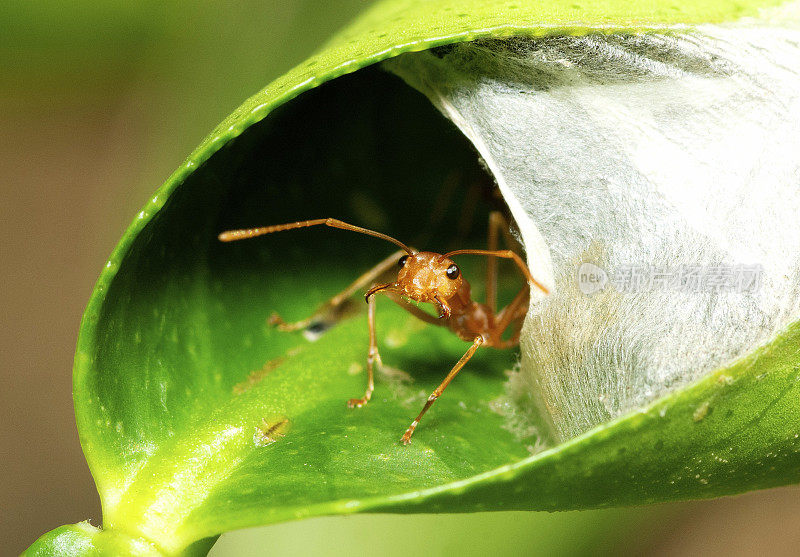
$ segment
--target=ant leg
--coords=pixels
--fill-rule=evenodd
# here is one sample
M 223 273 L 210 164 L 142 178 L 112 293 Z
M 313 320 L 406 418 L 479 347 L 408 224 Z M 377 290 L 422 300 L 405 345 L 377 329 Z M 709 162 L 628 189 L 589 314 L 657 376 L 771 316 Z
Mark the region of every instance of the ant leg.
M 463 183 L 472 182 L 462 195 L 463 201 L 460 205 L 460 215 L 456 228 L 456 235 L 452 242 L 455 245 L 462 245 L 464 239 L 468 234 L 474 223 L 474 216 L 481 198 L 482 189 L 487 186 L 476 179 L 468 179 L 462 170 L 454 170 L 448 174 L 433 203 L 425 231 L 415 239 L 417 244 L 428 244 L 436 232 L 437 227 L 442 223 L 450 206 L 456 191 L 462 189 Z
M 367 404 L 371 398 L 374 388 L 374 373 L 373 369 L 375 362 L 382 365 L 376 342 L 375 325 L 375 296 L 373 295 L 368 298 L 368 316 L 369 338 L 369 350 L 367 360 L 368 381 L 366 390 L 363 398 L 359 398 L 350 399 L 347 403 L 348 407 L 353 408 L 361 407 Z
M 485 290 L 486 292 L 486 302 L 492 313 L 496 313 L 497 307 L 497 258 L 490 255 L 487 259 L 487 270 Z M 500 224 L 499 219 L 503 219 L 497 211 L 492 211 L 489 216 L 488 247 L 489 252 L 498 250 L 498 228 Z
M 360 399 L 351 399 L 347 402 L 349 407 L 360 407 L 366 404 L 370 400 L 374 387 L 374 364 L 383 365 L 377 347 L 375 327 L 375 296 L 373 295 L 368 298 L 368 315 L 369 337 L 370 345 L 368 355 L 368 385 L 364 397 Z M 410 303 L 404 300 L 398 295 L 390 291 L 383 291 L 392 301 L 416 317 L 428 323 L 441 326 L 446 325 L 441 320 L 427 313 Z
M 317 308 L 312 315 L 305 319 L 290 323 L 285 322 L 277 313 L 273 313 L 268 320 L 269 324 L 276 327 L 282 331 L 295 331 L 305 329 L 317 322 L 337 322 L 347 315 L 342 305 L 359 290 L 371 284 L 395 266 L 400 256 L 406 252 L 401 250 L 394 253 L 363 274 L 345 289 Z
M 509 340 L 501 341 L 497 347 L 503 349 L 513 347 L 519 344 L 519 338 L 523 321 L 528 309 L 529 295 L 529 288 L 523 287 L 511 303 L 502 310 L 496 317 L 496 324 L 491 333 L 499 338 L 507 328 L 513 324 L 516 325 L 516 330 Z
M 415 242 L 419 245 L 423 245 L 428 244 L 437 228 L 442 222 L 455 192 L 463 179 L 463 171 L 459 170 L 452 170 L 446 177 L 432 205 L 427 224 L 422 234 L 416 237 Z
M 495 322 L 495 328 L 496 332 L 501 333 L 508 327 L 510 323 L 521 315 L 526 315 L 530 296 L 530 289 L 526 284 L 511 302 L 496 315 Z
M 505 341 L 501 341 L 497 348 L 502 349 L 506 349 L 515 347 L 519 345 L 519 340 L 523 323 L 524 314 L 519 316 L 512 322 L 517 328 L 509 339 Z
M 474 182 L 468 187 L 464 197 L 464 201 L 461 206 L 461 214 L 456 229 L 455 245 L 463 245 L 466 238 L 474 223 L 474 216 L 476 212 L 481 195 L 481 186 L 479 182 Z
M 501 212 L 497 211 L 492 211 L 489 216 L 488 239 L 488 251 L 493 252 L 497 252 L 499 245 L 499 237 L 498 232 L 503 234 L 504 240 L 508 248 L 519 245 L 519 243 L 510 232 L 510 228 L 508 222 Z M 487 259 L 486 294 L 486 298 L 487 306 L 491 309 L 494 314 L 497 310 L 497 258 L 491 254 Z
M 453 379 L 475 353 L 478 348 L 486 342 L 483 336 L 479 336 L 474 341 L 472 345 L 455 365 L 442 382 L 433 392 L 429 397 L 422 410 L 406 431 L 401 440 L 404 445 L 408 445 L 411 441 L 411 438 L 422 417 L 430 407 L 438 398 Z

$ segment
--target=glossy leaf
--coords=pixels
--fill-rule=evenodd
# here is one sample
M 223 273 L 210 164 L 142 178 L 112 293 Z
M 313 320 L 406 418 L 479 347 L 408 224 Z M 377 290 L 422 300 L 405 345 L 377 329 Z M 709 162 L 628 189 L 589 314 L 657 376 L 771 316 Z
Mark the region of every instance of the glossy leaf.
M 61 528 L 43 537 L 29 552 L 108 553 L 120 542 L 132 553 L 202 551 L 212 537 L 226 530 L 315 515 L 369 511 L 410 512 L 586 508 L 714 496 L 797 482 L 800 421 L 796 326 L 749 357 L 656 404 L 532 457 L 530 443 L 506 416 L 494 411 L 515 353 L 486 350 L 474 358 L 426 418 L 409 448 L 396 442 L 429 393 L 467 346 L 446 331 L 424 326 L 384 300 L 379 301 L 379 340 L 385 364 L 412 375 L 380 375 L 374 402 L 361 410 L 348 410 L 343 402 L 363 391 L 367 331 L 363 312 L 346 320 L 314 342 L 269 328 L 264 320 L 274 309 L 289 319 L 304 317 L 366 268 L 393 251 L 391 245 L 339 231 L 310 229 L 224 246 L 215 239 L 220 230 L 330 215 L 384 230 L 412 243 L 426 222 L 435 194 L 456 168 L 463 182 L 481 172 L 467 142 L 420 96 L 370 64 L 400 53 L 478 37 L 641 29 L 730 19 L 754 13 L 759 4 L 672 2 L 646 10 L 618 2 L 436 2 L 406 1 L 377 3 L 312 58 L 247 101 L 212 133 L 145 206 L 108 260 L 83 319 L 76 357 L 74 395 L 81 441 L 104 505 L 103 534 L 82 525 Z M 438 249 L 454 238 L 455 211 L 441 221 L 427 247 Z M 479 264 L 464 269 L 479 284 Z

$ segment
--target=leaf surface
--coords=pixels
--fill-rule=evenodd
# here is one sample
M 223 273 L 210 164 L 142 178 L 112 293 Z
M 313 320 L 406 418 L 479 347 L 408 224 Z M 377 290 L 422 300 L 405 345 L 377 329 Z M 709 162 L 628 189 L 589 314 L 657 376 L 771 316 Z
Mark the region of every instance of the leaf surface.
M 378 2 L 314 56 L 244 103 L 202 143 L 141 211 L 109 259 L 84 316 L 76 355 L 74 394 L 80 438 L 103 502 L 104 528 L 167 554 L 184 552 L 191 544 L 228 530 L 315 515 L 369 511 L 412 512 L 589 508 L 721 495 L 798 482 L 798 327 L 793 327 L 745 359 L 649 407 L 544 452 L 531 456 L 531 438 L 497 408 L 515 353 L 487 350 L 479 353 L 427 415 L 409 448 L 397 444 L 400 436 L 431 391 L 468 346 L 446 331 L 422 325 L 385 300 L 379 300 L 379 342 L 385 364 L 402 373 L 379 374 L 375 399 L 364 409 L 348 410 L 344 401 L 364 391 L 367 330 L 363 312 L 347 319 L 314 342 L 269 328 L 264 321 L 271 311 L 299 320 L 392 249 L 376 240 L 328 230 L 301 231 L 225 246 L 215 240 L 219 230 L 324 216 L 349 219 L 411 241 L 422 228 L 434 194 L 455 167 L 467 175 L 479 171 L 470 147 L 421 97 L 373 67 L 354 71 L 400 53 L 478 37 L 639 30 L 738 18 L 772 3 L 674 2 L 642 8 L 619 2 L 407 2 Z M 84 528 L 66 527 L 45 535 L 38 545 L 66 536 L 95 535 Z M 464 265 L 480 296 L 480 265 Z M 431 250 L 453 235 L 446 225 L 433 237 Z M 510 276 L 506 294 L 519 284 Z

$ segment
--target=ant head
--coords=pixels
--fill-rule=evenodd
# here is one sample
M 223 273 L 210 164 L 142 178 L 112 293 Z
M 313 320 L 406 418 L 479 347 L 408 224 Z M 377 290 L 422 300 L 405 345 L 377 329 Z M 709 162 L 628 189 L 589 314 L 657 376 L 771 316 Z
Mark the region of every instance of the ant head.
M 400 267 L 396 284 L 396 291 L 402 295 L 419 302 L 444 301 L 454 296 L 462 285 L 463 281 L 459 267 L 450 259 L 440 254 L 431 252 L 418 252 L 401 257 L 398 263 Z

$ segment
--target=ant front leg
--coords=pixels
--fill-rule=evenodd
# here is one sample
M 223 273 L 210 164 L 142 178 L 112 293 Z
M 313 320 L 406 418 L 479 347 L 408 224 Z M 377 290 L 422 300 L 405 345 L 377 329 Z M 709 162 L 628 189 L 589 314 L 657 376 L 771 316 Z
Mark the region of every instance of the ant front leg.
M 405 251 L 399 251 L 394 253 L 363 274 L 345 289 L 318 307 L 312 315 L 305 319 L 294 322 L 285 322 L 277 313 L 273 313 L 268 320 L 269 325 L 276 326 L 279 330 L 288 332 L 306 329 L 319 323 L 332 325 L 342 320 L 347 314 L 345 303 L 359 290 L 375 282 L 383 275 L 396 266 L 398 260 Z
M 368 381 L 366 390 L 363 398 L 354 398 L 349 400 L 347 404 L 349 408 L 356 408 L 361 407 L 368 403 L 371 398 L 374 388 L 374 364 L 382 365 L 376 342 L 375 321 L 375 295 L 368 296 L 368 316 L 369 338 L 369 350 L 367 360 Z
M 449 384 L 474 354 L 480 346 L 486 342 L 485 337 L 481 336 L 475 339 L 472 345 L 456 364 L 438 387 L 433 392 L 428 398 L 422 410 L 406 431 L 401 440 L 402 444 L 407 445 L 411 442 L 411 438 L 422 417 L 443 392 Z
M 370 400 L 374 387 L 374 364 L 382 365 L 382 363 L 377 346 L 375 323 L 375 293 L 367 298 L 368 306 L 369 350 L 367 359 L 368 383 L 367 389 L 363 398 L 359 399 L 350 399 L 347 404 L 350 408 L 363 406 Z M 388 290 L 382 291 L 396 304 L 417 318 L 427 323 L 441 326 L 445 326 L 442 320 L 430 315 L 413 305 L 404 300 L 397 294 Z

